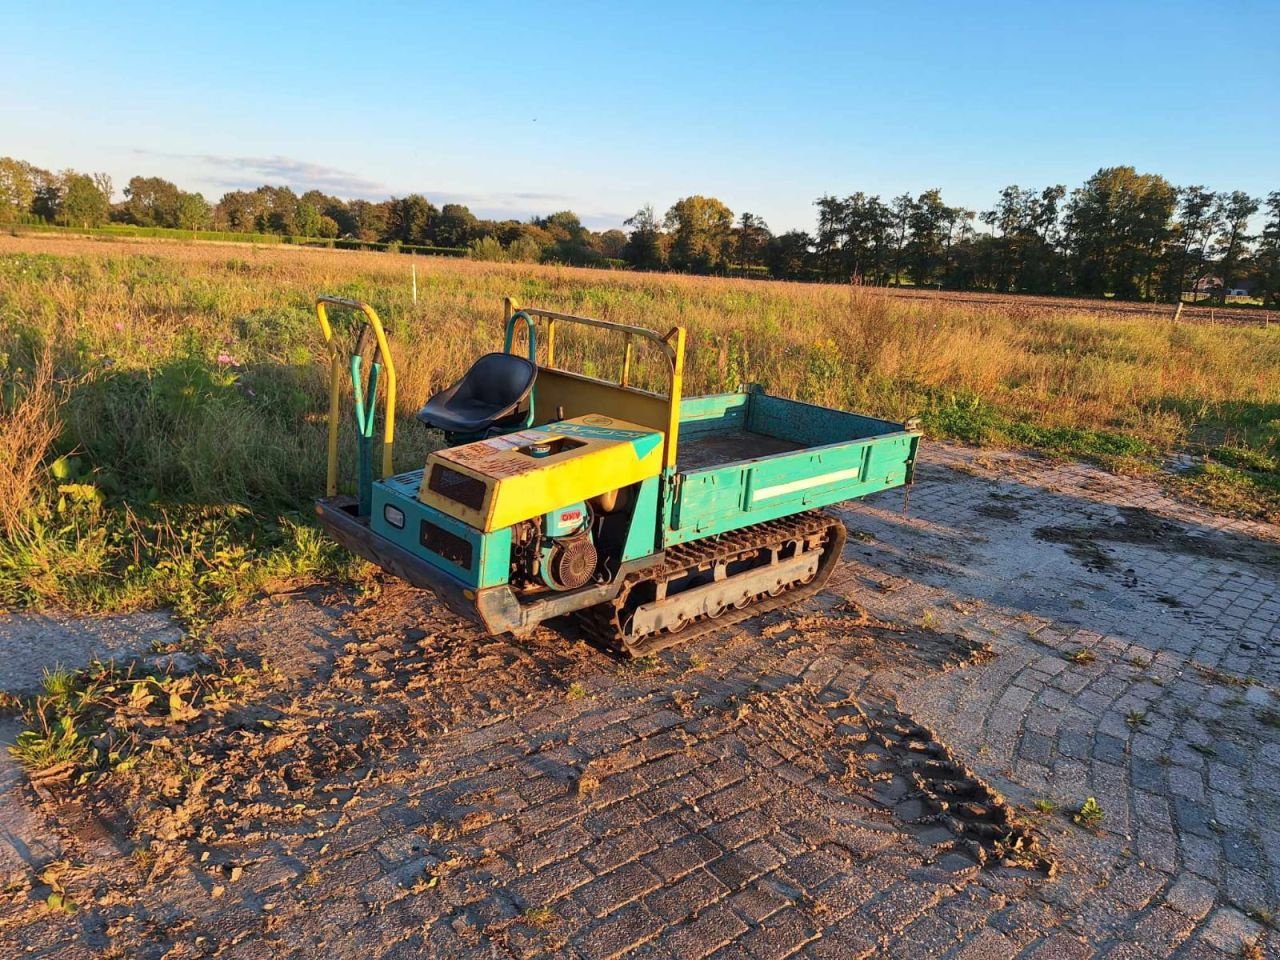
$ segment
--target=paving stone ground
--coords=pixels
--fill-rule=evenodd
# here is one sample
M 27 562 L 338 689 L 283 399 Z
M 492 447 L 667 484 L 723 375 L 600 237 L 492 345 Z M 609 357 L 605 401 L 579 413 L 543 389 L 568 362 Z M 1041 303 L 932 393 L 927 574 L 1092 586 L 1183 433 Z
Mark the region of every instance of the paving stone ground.
M 900 491 L 839 509 L 851 531 L 846 564 L 819 598 L 636 665 L 610 660 L 567 632 L 543 631 L 529 644 L 479 637 L 420 592 L 390 584 L 378 600 L 313 596 L 267 601 L 221 628 L 217 639 L 246 656 L 270 656 L 282 674 L 277 692 L 218 727 L 190 732 L 191 761 L 207 772 L 173 809 L 173 827 L 105 793 L 42 804 L 16 783 L 0 796 L 0 819 L 40 824 L 79 910 L 70 917 L 43 906 L 49 885 L 15 876 L 0 902 L 0 955 L 56 957 L 743 957 L 1280 957 L 1280 528 L 1219 517 L 1167 498 L 1151 480 L 1116 477 L 1084 465 L 928 443 L 905 516 Z M 926 813 L 880 732 L 924 727 L 1034 826 L 1057 869 L 979 864 L 952 830 Z M 1105 814 L 1093 830 L 1072 824 L 1070 813 L 1093 796 Z M 33 874 L 53 853 L 34 850 L 25 869 Z

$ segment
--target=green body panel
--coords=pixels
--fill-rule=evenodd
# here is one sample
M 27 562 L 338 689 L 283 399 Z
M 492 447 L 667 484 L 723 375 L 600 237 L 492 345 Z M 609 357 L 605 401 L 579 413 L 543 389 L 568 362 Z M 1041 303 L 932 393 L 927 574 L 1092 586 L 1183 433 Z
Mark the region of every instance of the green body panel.
M 717 434 L 743 431 L 798 444 L 803 448 L 677 474 L 665 500 L 664 547 L 694 540 L 903 485 L 910 481 L 920 435 L 895 423 L 767 395 L 754 388 L 744 392 L 692 398 L 681 403 L 681 438 L 687 440 Z
M 486 534 L 419 501 L 417 495 L 424 471 L 418 470 L 374 482 L 372 492 L 372 508 L 369 520 L 370 530 L 429 563 L 466 586 L 477 589 L 507 583 L 510 571 L 512 534 L 509 527 Z M 471 564 L 466 567 L 426 548 L 421 539 L 423 521 L 430 523 L 470 544 Z M 406 518 L 402 529 L 388 522 L 385 509 L 388 505 L 401 511 Z
M 707 434 L 747 429 L 747 414 L 751 395 L 746 391 L 686 398 L 681 401 L 680 414 L 680 439 L 694 439 Z
M 653 477 L 641 482 L 620 561 L 625 562 L 647 556 L 657 551 L 660 532 L 660 524 L 658 512 L 661 478 Z

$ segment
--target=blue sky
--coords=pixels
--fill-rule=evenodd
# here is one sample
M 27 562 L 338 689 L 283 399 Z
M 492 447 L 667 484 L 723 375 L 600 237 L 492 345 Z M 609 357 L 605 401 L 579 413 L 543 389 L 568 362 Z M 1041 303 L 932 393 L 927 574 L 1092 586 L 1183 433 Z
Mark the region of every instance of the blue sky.
M 1004 184 L 1076 186 L 1100 166 L 1127 163 L 1175 182 L 1263 194 L 1280 188 L 1280 2 L 1090 2 L 664 3 L 342 3 L 310 2 L 126 3 L 5 3 L 0 16 L 0 152 L 47 167 L 109 172 L 119 188 L 135 173 L 164 176 L 215 201 L 225 190 L 269 182 L 375 199 L 417 191 L 439 202 L 466 202 L 480 215 L 521 217 L 571 207 L 593 226 L 616 226 L 645 202 L 662 211 L 680 196 L 702 192 L 763 216 L 775 231 L 813 227 L 815 197 L 858 190 L 890 196 L 939 186 L 948 202 L 984 210 Z

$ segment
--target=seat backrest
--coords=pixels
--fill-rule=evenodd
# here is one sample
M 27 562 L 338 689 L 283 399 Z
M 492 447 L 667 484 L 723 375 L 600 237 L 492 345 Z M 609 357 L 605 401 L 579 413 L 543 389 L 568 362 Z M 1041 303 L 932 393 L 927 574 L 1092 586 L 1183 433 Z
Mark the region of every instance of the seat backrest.
M 459 386 L 456 396 L 460 399 L 468 399 L 496 406 L 505 407 L 518 403 L 530 392 L 537 372 L 536 367 L 528 359 L 512 354 L 494 352 L 479 357 L 465 375 Z

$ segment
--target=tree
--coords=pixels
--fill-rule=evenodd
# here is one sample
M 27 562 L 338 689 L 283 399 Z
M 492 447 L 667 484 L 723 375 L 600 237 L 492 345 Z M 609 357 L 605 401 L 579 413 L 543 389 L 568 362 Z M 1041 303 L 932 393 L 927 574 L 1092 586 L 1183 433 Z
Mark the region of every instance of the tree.
M 619 259 L 623 258 L 628 241 L 627 235 L 619 229 L 609 229 L 598 236 L 597 248 L 602 256 L 609 259 Z
M 348 235 L 366 241 L 378 241 L 384 238 L 387 228 L 390 203 L 372 203 L 366 200 L 356 199 L 348 203 L 348 219 L 344 227 L 342 219 L 335 218 L 339 224 L 343 235 Z
M 208 228 L 212 221 L 212 209 L 201 193 L 182 192 L 179 197 L 177 208 L 177 219 L 175 225 L 182 229 L 195 231 Z
M 75 172 L 70 170 L 62 173 L 56 219 L 60 224 L 81 227 L 97 226 L 107 221 L 110 211 L 109 180 Z
M 585 245 L 587 241 L 587 231 L 576 213 L 567 210 L 557 212 L 546 217 L 533 220 L 535 225 L 547 231 L 552 239 L 553 243 L 565 243 Z
M 1280 305 L 1280 191 L 1273 191 L 1266 197 L 1266 207 L 1268 216 L 1261 235 L 1261 240 L 1255 261 L 1255 269 L 1259 283 L 1259 293 L 1265 306 Z
M 980 220 L 992 228 L 992 235 L 982 247 L 987 265 L 980 271 L 986 275 L 988 284 L 1001 291 L 1015 290 L 1041 293 L 1052 292 L 1057 288 L 1061 267 L 1057 248 L 1058 228 L 1058 206 L 1066 187 L 1059 185 L 1040 190 L 1024 189 L 1015 184 L 1004 188 L 995 207 L 981 214 Z
M 779 236 L 771 237 L 767 243 L 764 256 L 771 275 L 776 279 L 793 280 L 806 279 L 810 274 L 810 260 L 813 255 L 814 240 L 807 232 L 792 230 Z
M 464 247 L 479 234 L 477 230 L 478 220 L 464 204 L 444 204 L 434 222 L 434 241 L 436 245 L 447 247 Z
M 547 217 L 533 220 L 534 225 L 546 232 L 552 240 L 551 244 L 543 249 L 543 258 L 556 262 L 575 264 L 587 264 L 599 258 L 600 254 L 593 246 L 590 231 L 583 226 L 577 214 L 567 210 L 554 213 Z
M 1220 218 L 1217 194 L 1200 186 L 1192 186 L 1179 190 L 1178 222 L 1175 228 L 1175 242 L 1171 246 L 1172 262 L 1166 276 L 1165 289 L 1169 299 L 1174 303 L 1179 302 L 1185 290 L 1195 291 L 1207 271 L 1207 257 L 1210 241 L 1217 231 Z
M 125 200 L 117 212 L 124 222 L 146 227 L 177 227 L 179 223 L 179 209 L 182 193 L 176 185 L 162 178 L 136 176 L 131 178 L 124 190 Z
M 48 178 L 47 172 L 37 170 L 28 163 L 7 157 L 0 157 L 0 222 L 12 222 L 32 213 L 36 198 L 37 184 L 42 173 Z
M 507 247 L 507 258 L 514 262 L 527 262 L 536 263 L 541 259 L 542 249 L 536 241 L 527 235 L 520 235 L 510 242 Z
M 439 211 L 421 194 L 412 194 L 402 199 L 392 199 L 385 236 L 387 240 L 413 245 L 431 245 L 433 225 Z
M 749 267 L 763 264 L 765 251 L 772 234 L 763 218 L 745 211 L 739 219 L 739 225 L 735 233 L 735 253 L 737 260 L 742 266 Z
M 255 232 L 258 228 L 258 221 L 264 210 L 264 199 L 259 193 L 246 191 L 232 191 L 223 195 L 214 210 L 214 223 L 217 228 L 233 232 Z
M 905 193 L 893 199 L 889 207 L 891 218 L 894 286 L 901 286 L 901 275 L 914 202 L 909 194 Z
M 668 211 L 665 218 L 665 225 L 672 234 L 669 261 L 677 269 L 698 273 L 722 272 L 728 263 L 731 246 L 731 233 L 734 219 L 732 211 L 718 199 L 694 195 L 677 201 Z
M 651 205 L 646 205 L 623 223 L 631 229 L 623 256 L 632 267 L 641 270 L 660 270 L 665 268 L 667 262 L 666 241 L 662 228 Z
M 1214 244 L 1214 252 L 1218 259 L 1218 269 L 1223 283 L 1218 293 L 1220 302 L 1225 304 L 1227 291 L 1235 286 L 1241 260 L 1252 238 L 1247 235 L 1248 221 L 1259 210 L 1259 201 L 1241 190 L 1218 198 L 1216 210 L 1220 225 Z
M 355 222 L 347 203 L 338 198 L 313 189 L 303 194 L 299 199 L 299 205 L 308 204 L 318 212 L 319 218 L 315 225 L 316 236 L 325 237 L 351 236 L 355 229 Z
M 299 200 L 294 207 L 290 232 L 294 235 L 305 237 L 321 237 L 325 219 L 332 223 L 332 218 L 325 218 L 318 206 L 306 200 Z
M 940 190 L 935 188 L 922 194 L 911 204 L 908 215 L 908 224 L 911 236 L 908 246 L 908 261 L 914 282 L 918 285 L 931 283 L 944 266 L 944 259 L 951 232 L 951 225 L 958 214 L 942 201 Z
M 292 189 L 284 186 L 261 186 L 255 192 L 261 202 L 255 226 L 259 232 L 291 236 L 300 234 L 300 226 L 298 222 L 299 208 L 299 199 Z M 303 213 L 304 221 L 301 227 L 312 228 L 318 219 L 318 211 L 307 210 Z
M 1168 235 L 1176 198 L 1174 188 L 1161 176 L 1150 174 L 1139 174 L 1132 166 L 1102 168 L 1073 193 L 1067 208 L 1066 227 L 1078 292 L 1096 296 L 1112 293 L 1118 298 L 1131 299 L 1150 295 L 1156 263 Z
M 887 285 L 889 278 L 889 257 L 892 246 L 893 212 L 878 196 L 867 196 L 859 192 L 848 198 L 846 204 L 849 218 L 847 231 L 850 250 L 853 256 L 850 277 L 861 283 L 867 282 L 877 285 Z

